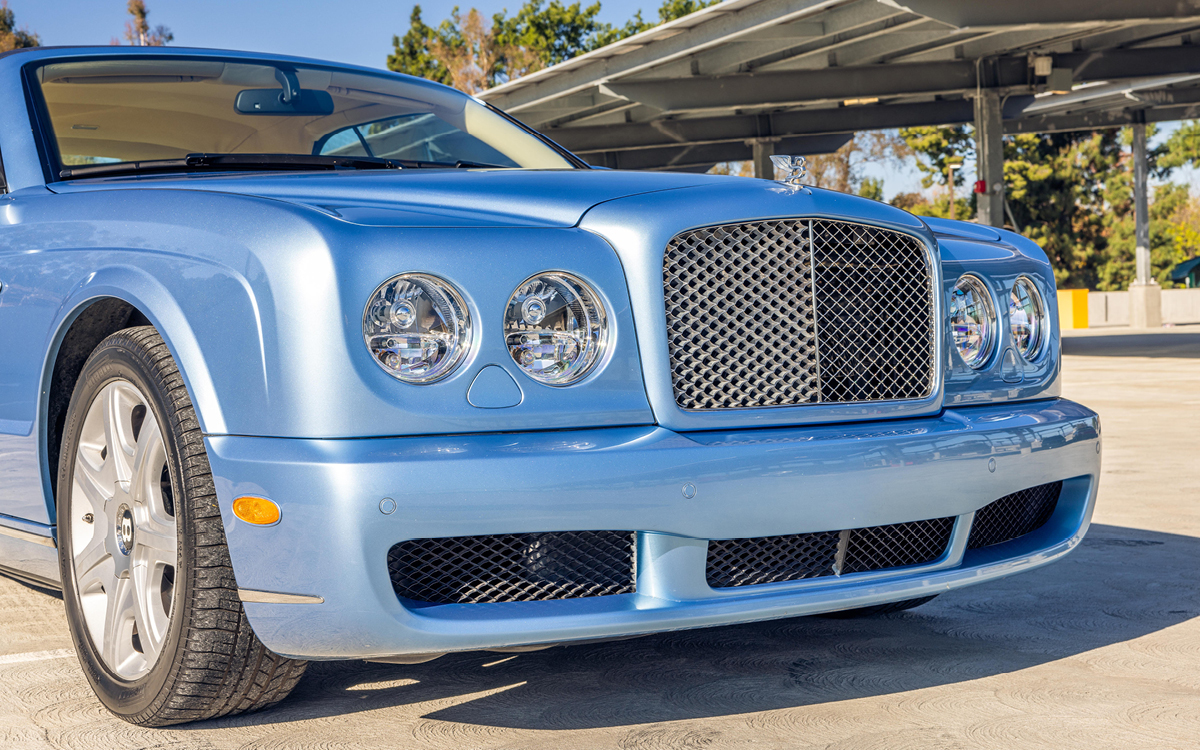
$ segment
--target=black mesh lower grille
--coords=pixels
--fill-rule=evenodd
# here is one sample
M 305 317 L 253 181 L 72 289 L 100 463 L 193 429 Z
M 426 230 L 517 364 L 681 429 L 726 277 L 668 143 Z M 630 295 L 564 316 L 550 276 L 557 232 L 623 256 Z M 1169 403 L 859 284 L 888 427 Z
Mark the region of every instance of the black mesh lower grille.
M 799 580 L 832 574 L 839 545 L 840 531 L 757 538 L 709 541 L 706 576 L 709 587 L 720 588 Z
M 929 563 L 942 556 L 949 545 L 955 518 L 945 517 L 936 519 L 858 529 L 850 531 L 845 558 L 842 568 L 842 574 L 870 571 Z
M 842 532 L 836 531 L 769 537 L 709 541 L 706 578 L 712 588 L 726 588 L 880 570 L 933 562 L 944 554 L 949 544 L 954 524 L 954 517 L 936 519 L 858 529 Z
M 1032 532 L 1046 524 L 1056 508 L 1063 484 L 1059 481 L 1033 487 L 1002 497 L 976 512 L 968 542 L 968 549 L 980 548 L 1013 540 Z
M 435 604 L 518 602 L 554 600 L 631 593 L 635 590 L 634 577 L 635 533 L 628 531 L 577 531 L 457 537 L 410 540 L 394 545 L 388 555 L 389 572 L 396 595 L 407 599 Z

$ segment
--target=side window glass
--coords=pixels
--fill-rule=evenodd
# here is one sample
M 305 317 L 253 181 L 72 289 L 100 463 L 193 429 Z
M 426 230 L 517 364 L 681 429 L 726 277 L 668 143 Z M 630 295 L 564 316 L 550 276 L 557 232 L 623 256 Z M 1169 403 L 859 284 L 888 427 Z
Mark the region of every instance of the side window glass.
M 321 147 L 319 155 L 365 157 L 370 156 L 362 146 L 362 142 L 355 128 L 349 128 L 332 134 Z

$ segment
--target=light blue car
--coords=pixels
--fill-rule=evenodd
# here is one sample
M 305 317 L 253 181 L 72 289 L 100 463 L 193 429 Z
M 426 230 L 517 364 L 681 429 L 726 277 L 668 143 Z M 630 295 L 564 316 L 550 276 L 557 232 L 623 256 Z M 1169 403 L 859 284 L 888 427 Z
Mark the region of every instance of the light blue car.
M 821 613 L 857 614 L 905 609 L 949 590 L 1032 569 L 1063 556 L 1080 542 L 1093 511 L 1101 452 L 1098 415 L 1063 398 L 1054 276 L 1043 251 L 1019 235 L 966 223 L 921 219 L 884 204 L 803 186 L 797 169 L 780 181 L 595 169 L 480 100 L 416 78 L 301 59 L 184 49 L 57 48 L 0 55 L 0 570 L 44 587 L 61 588 L 79 660 L 103 704 L 129 722 L 157 726 L 261 708 L 285 698 L 310 660 L 356 659 L 410 664 L 462 650 L 508 650 Z

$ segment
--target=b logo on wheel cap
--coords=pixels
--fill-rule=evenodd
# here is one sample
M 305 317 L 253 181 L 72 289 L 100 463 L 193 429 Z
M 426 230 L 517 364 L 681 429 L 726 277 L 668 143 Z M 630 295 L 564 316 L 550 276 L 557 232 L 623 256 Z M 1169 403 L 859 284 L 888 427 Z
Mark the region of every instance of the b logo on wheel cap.
M 116 519 L 117 526 L 116 531 L 116 540 L 121 553 L 127 556 L 131 553 L 133 547 L 134 529 L 134 524 L 133 515 L 130 507 L 123 503 L 118 509 Z

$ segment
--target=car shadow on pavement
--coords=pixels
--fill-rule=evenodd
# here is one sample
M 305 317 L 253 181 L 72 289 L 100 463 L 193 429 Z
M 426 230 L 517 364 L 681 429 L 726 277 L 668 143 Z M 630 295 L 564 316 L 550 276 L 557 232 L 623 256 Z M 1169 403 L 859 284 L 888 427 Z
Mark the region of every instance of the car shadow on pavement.
M 1064 355 L 1121 357 L 1183 358 L 1200 358 L 1200 332 L 1176 333 L 1156 332 L 1150 333 L 1073 336 L 1063 336 L 1062 341 L 1062 351 Z
M 805 706 L 915 690 L 1013 672 L 1152 633 L 1200 615 L 1200 538 L 1097 524 L 1078 549 L 1062 561 L 1033 572 L 950 593 L 918 609 L 902 613 L 850 620 L 810 617 L 670 633 L 617 642 L 572 646 L 521 654 L 474 653 L 450 655 L 425 664 L 406 666 L 345 662 L 314 663 L 292 697 L 271 711 L 190 725 L 194 728 L 277 723 L 430 702 L 425 718 L 488 727 L 531 729 L 586 729 L 719 716 Z

